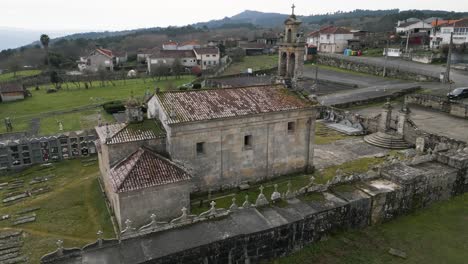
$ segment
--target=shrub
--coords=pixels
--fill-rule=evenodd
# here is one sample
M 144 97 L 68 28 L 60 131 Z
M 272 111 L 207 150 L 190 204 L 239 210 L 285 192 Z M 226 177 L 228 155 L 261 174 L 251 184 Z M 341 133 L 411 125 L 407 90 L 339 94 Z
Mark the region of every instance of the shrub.
M 201 83 L 194 83 L 193 85 L 193 89 L 201 89 Z
M 125 111 L 125 107 L 122 101 L 113 101 L 107 102 L 102 105 L 103 108 L 107 113 L 112 114 L 123 111 Z

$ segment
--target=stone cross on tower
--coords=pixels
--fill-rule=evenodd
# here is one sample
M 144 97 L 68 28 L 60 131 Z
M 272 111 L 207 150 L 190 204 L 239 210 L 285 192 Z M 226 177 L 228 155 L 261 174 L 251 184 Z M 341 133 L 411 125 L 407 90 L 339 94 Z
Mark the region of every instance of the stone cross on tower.
M 304 57 L 306 44 L 299 28 L 302 23 L 294 14 L 296 6 L 293 3 L 292 8 L 292 13 L 284 22 L 284 31 L 282 40 L 279 44 L 278 74 L 279 79 L 284 81 L 291 89 L 295 82 L 296 83 L 302 78 L 304 65 Z M 292 85 L 288 85 L 291 83 L 292 81 Z

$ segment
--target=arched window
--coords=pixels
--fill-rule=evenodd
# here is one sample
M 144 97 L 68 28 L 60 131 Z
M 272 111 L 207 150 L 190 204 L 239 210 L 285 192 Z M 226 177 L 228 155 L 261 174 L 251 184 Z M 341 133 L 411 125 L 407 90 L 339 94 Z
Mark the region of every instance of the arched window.
M 291 29 L 288 29 L 287 34 L 287 42 L 290 43 L 292 42 L 292 33 Z

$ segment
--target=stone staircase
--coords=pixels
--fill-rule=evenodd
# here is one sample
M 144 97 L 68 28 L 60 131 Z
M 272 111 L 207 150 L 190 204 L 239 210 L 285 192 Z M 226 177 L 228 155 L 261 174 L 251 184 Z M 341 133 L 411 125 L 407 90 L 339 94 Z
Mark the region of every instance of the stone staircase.
M 403 138 L 403 136 L 395 133 L 388 133 L 378 132 L 370 135 L 368 135 L 364 137 L 364 141 L 372 145 L 384 148 L 391 149 L 406 149 L 411 147 L 411 145 L 406 142 Z

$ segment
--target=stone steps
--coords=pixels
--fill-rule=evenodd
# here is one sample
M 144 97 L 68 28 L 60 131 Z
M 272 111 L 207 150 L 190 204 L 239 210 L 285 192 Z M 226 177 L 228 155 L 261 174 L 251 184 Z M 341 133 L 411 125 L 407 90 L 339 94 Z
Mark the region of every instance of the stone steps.
M 384 148 L 393 149 L 404 149 L 409 148 L 412 146 L 406 142 L 403 138 L 402 136 L 396 135 L 392 135 L 380 132 L 379 132 L 364 137 L 364 141 L 372 145 Z

